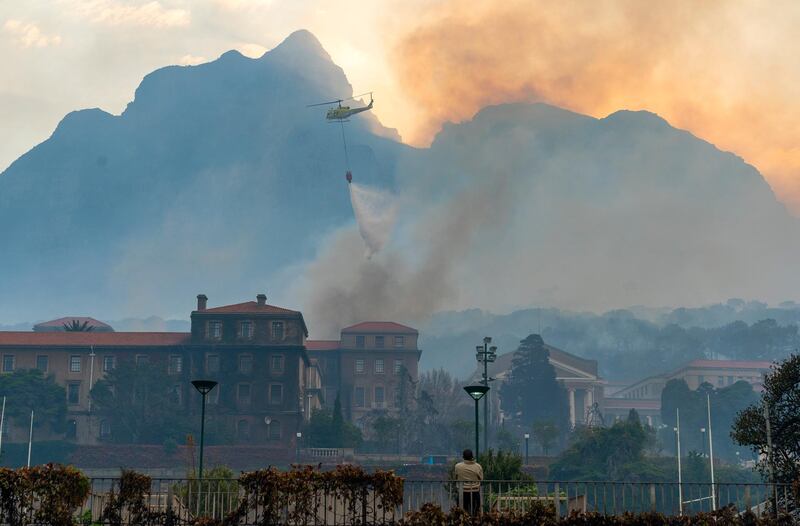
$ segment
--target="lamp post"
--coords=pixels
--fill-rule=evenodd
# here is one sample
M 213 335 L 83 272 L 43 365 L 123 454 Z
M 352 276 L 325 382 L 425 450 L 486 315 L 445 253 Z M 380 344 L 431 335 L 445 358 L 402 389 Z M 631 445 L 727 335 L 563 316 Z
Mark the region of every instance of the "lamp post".
M 496 361 L 496 346 L 489 347 L 489 344 L 493 341 L 491 337 L 488 336 L 483 338 L 483 345 L 476 346 L 476 358 L 479 363 L 483 363 L 483 372 L 481 382 L 488 390 L 489 382 L 490 380 L 488 374 L 488 363 Z M 484 439 L 485 447 L 488 447 L 488 395 L 484 400 Z
M 464 387 L 464 389 L 470 397 L 474 399 L 475 405 L 475 459 L 478 460 L 479 450 L 479 400 L 489 391 L 489 387 L 484 385 L 473 385 Z
M 528 454 L 529 448 L 528 450 L 530 434 L 525 432 L 524 436 L 525 442 L 525 465 L 528 465 Z
M 679 408 L 676 408 L 676 426 L 674 430 L 676 434 L 677 442 L 677 457 L 678 479 L 678 487 L 679 509 L 679 514 L 682 515 L 683 511 L 682 479 L 681 460 L 680 424 Z
M 199 475 L 198 480 L 202 481 L 203 475 L 204 433 L 206 398 L 207 394 L 217 385 L 217 382 L 212 380 L 193 380 L 192 384 L 202 396 L 201 424 L 200 445 L 199 468 Z

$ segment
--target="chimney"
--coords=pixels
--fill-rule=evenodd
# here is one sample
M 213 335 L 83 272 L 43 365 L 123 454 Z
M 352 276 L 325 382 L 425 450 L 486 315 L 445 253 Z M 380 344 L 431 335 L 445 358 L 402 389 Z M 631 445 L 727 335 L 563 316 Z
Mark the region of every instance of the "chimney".
M 207 306 L 207 296 L 204 294 L 200 294 L 198 295 L 197 296 L 197 311 L 205 311 Z
M 257 297 L 257 302 L 258 306 L 265 306 L 267 298 L 265 294 L 258 294 Z

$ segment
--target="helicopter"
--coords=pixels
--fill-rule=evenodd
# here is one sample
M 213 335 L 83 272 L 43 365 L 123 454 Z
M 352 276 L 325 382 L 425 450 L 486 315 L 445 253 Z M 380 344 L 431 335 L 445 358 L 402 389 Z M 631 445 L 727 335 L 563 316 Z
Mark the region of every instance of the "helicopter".
M 372 92 L 368 92 L 345 99 L 340 99 L 314 104 L 309 105 L 306 107 L 312 107 L 336 104 L 337 106 L 328 110 L 326 114 L 326 119 L 330 121 L 347 122 L 347 120 L 350 116 L 372 109 L 374 101 L 372 96 Z M 342 106 L 342 102 L 356 99 L 365 95 L 370 95 L 370 101 L 368 105 L 360 108 L 352 108 L 349 106 Z
M 342 138 L 344 150 L 346 170 L 346 180 L 348 184 L 352 184 L 352 174 L 349 168 L 349 159 L 347 149 L 347 143 L 343 123 L 348 122 L 348 118 L 353 115 L 372 109 L 374 102 L 372 92 L 365 93 L 344 99 L 340 99 L 309 105 L 306 107 L 315 107 L 336 104 L 336 107 L 329 109 L 326 114 L 326 119 L 330 122 L 336 122 L 340 123 L 342 130 Z M 342 102 L 353 100 L 364 96 L 369 94 L 370 98 L 369 105 L 357 108 L 352 108 L 348 106 L 342 106 Z

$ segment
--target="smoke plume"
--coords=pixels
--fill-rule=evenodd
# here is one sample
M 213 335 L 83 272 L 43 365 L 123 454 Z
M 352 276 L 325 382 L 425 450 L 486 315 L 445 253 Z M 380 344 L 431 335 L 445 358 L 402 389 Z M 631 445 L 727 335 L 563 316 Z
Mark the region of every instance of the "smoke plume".
M 349 185 L 351 202 L 360 234 L 367 248 L 366 257 L 370 258 L 385 246 L 390 237 L 396 216 L 397 208 L 391 197 L 387 192 L 353 183 Z
M 416 135 L 409 138 L 419 143 L 428 143 L 444 121 L 464 121 L 485 105 L 518 101 L 542 101 L 601 118 L 619 109 L 645 109 L 658 113 L 676 127 L 683 128 L 745 158 L 763 172 L 780 199 L 800 214 L 800 103 L 795 94 L 800 78 L 800 61 L 796 61 L 797 28 L 800 23 L 800 2 L 772 1 L 767 10 L 759 3 L 742 0 L 721 2 L 613 0 L 590 2 L 575 0 L 557 2 L 510 0 L 504 3 L 487 0 L 465 3 L 449 0 L 416 16 L 422 23 L 399 38 L 393 57 L 398 80 L 423 114 Z

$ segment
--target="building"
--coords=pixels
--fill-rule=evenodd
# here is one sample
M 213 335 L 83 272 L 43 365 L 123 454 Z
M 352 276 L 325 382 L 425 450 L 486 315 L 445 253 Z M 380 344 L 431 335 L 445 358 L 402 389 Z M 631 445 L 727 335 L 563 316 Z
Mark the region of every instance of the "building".
M 557 379 L 567 391 L 571 425 L 583 424 L 588 422 L 591 418 L 591 411 L 593 406 L 596 402 L 600 408 L 603 404 L 603 387 L 604 381 L 599 377 L 597 361 L 584 359 L 552 346 L 545 345 L 549 353 L 549 362 L 554 367 Z M 489 364 L 488 371 L 489 376 L 501 382 L 508 376 L 514 356 L 514 352 L 509 352 L 498 356 L 495 362 Z M 470 381 L 476 382 L 480 380 L 482 373 L 482 368 L 478 369 Z M 499 385 L 493 385 L 489 395 L 498 390 Z
M 718 389 L 732 385 L 738 381 L 744 381 L 750 384 L 757 393 L 763 391 L 764 376 L 769 372 L 773 363 L 764 361 L 698 360 L 694 360 L 669 373 L 651 376 L 614 391 L 613 397 L 607 397 L 604 409 L 606 419 L 612 421 L 626 417 L 630 409 L 635 409 L 652 425 L 660 425 L 661 393 L 669 380 L 684 380 L 690 389 L 695 390 L 703 383 L 708 383 Z
M 305 347 L 307 330 L 302 313 L 266 304 L 266 295 L 259 294 L 256 300 L 208 309 L 206 295 L 197 296 L 197 309 L 191 312 L 191 333 L 125 332 L 0 332 L 1 373 L 7 374 L 19 369 L 38 369 L 54 376 L 56 382 L 65 387 L 67 400 L 67 438 L 82 444 L 91 444 L 109 440 L 115 431 L 92 407 L 89 393 L 93 386 L 125 361 L 138 364 L 155 363 L 163 366 L 172 382 L 172 401 L 177 411 L 199 417 L 200 396 L 190 384 L 191 380 L 200 378 L 216 380 L 220 384 L 208 395 L 208 414 L 222 422 L 239 443 L 256 444 L 271 444 L 284 449 L 291 446 L 304 420 L 320 403 L 321 384 L 318 370 L 310 363 Z M 27 422 L 15 423 L 7 428 L 12 441 L 27 440 Z M 53 438 L 48 430 L 37 431 L 37 440 Z
M 327 407 L 332 407 L 336 396 L 340 397 L 344 416 L 363 428 L 367 419 L 377 411 L 396 415 L 402 408 L 404 397 L 411 395 L 410 391 L 418 379 L 418 364 L 421 354 L 418 345 L 418 330 L 393 322 L 382 322 L 370 321 L 342 328 L 339 340 L 306 341 L 306 346 L 309 357 L 319 368 L 324 388 L 324 400 Z
M 85 327 L 94 332 L 113 332 L 113 328 L 109 325 L 105 323 L 90 317 L 65 317 L 35 324 L 32 331 L 37 332 L 62 332 L 66 331 L 66 327 L 75 324 L 82 327 Z

